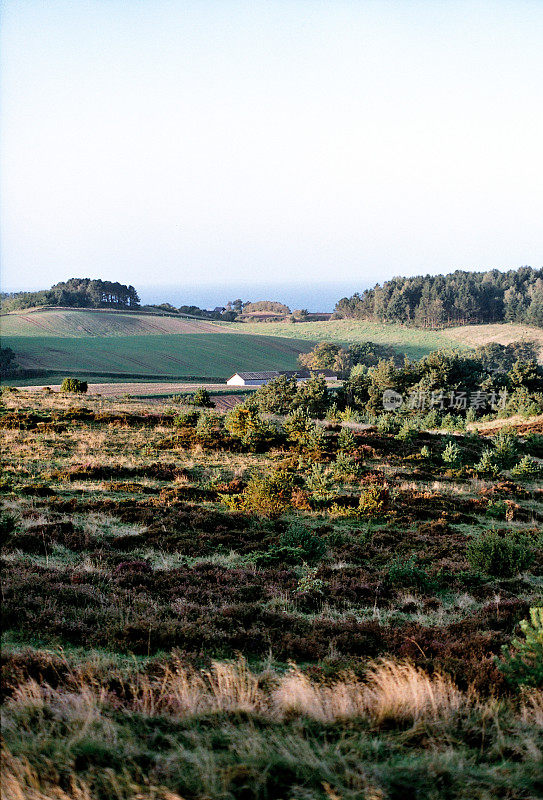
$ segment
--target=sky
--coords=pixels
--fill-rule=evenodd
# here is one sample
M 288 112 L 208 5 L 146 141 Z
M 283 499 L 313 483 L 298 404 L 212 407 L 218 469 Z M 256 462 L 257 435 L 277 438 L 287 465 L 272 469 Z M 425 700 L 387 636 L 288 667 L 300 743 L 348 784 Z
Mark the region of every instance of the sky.
M 3 0 L 1 7 L 1 87 L 0 202 L 2 289 L 44 288 L 73 276 L 118 280 L 159 296 L 162 287 L 173 287 L 191 303 L 191 290 L 214 285 L 250 289 L 257 286 L 296 286 L 310 295 L 316 285 L 342 283 L 354 291 L 393 276 L 543 264 L 543 0 L 466 1 L 458 0 L 249 0 Z

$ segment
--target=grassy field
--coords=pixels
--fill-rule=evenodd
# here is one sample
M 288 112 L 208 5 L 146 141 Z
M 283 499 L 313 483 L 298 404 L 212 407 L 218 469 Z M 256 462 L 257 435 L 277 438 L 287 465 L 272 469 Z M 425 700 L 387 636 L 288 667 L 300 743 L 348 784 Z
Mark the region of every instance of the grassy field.
M 47 371 L 51 374 L 76 374 L 86 378 L 93 376 L 111 377 L 188 378 L 226 379 L 239 370 L 296 369 L 298 355 L 309 350 L 312 345 L 301 340 L 243 334 L 233 336 L 220 333 L 179 334 L 98 337 L 2 336 L 3 346 L 11 347 L 17 355 L 18 362 L 23 368 Z
M 350 320 L 300 323 L 218 323 L 147 314 L 65 309 L 6 314 L 0 318 L 3 346 L 12 347 L 22 368 L 42 371 L 42 376 L 25 382 L 42 383 L 45 376 L 60 377 L 64 374 L 77 374 L 91 381 L 138 379 L 225 379 L 238 370 L 295 369 L 299 352 L 307 352 L 316 341 L 327 340 L 346 345 L 369 340 L 392 346 L 412 359 L 419 359 L 435 349 L 452 347 L 463 349 L 494 341 L 505 343 L 522 339 L 534 339 L 543 345 L 543 330 L 518 325 L 494 325 L 468 326 L 440 331 L 429 331 L 401 326 Z
M 0 433 L 5 465 L 1 481 L 2 587 L 2 798 L 6 800 L 500 800 L 537 800 L 542 793 L 543 697 L 535 672 L 512 667 L 505 655 L 525 637 L 519 625 L 541 601 L 543 493 L 536 479 L 516 480 L 508 468 L 492 479 L 475 478 L 471 466 L 492 443 L 489 436 L 455 435 L 462 461 L 452 471 L 443 456 L 451 436 L 423 430 L 406 439 L 366 426 L 346 444 L 334 426 L 306 444 L 289 436 L 279 419 L 272 438 L 255 453 L 224 429 L 222 415 L 208 414 L 179 421 L 179 403 L 75 396 L 49 392 L 5 391 Z M 541 453 L 541 437 L 528 439 L 520 427 L 516 454 Z
M 3 335 L 7 336 L 38 337 L 97 337 L 199 333 L 218 333 L 223 331 L 216 323 L 201 320 L 132 312 L 82 309 L 62 309 L 33 309 L 17 313 L 5 314 L 0 317 L 0 323 Z
M 463 347 L 463 343 L 452 342 L 443 331 L 426 331 L 392 324 L 388 325 L 370 322 L 350 320 L 332 320 L 323 322 L 311 322 L 291 324 L 287 323 L 229 323 L 228 330 L 270 336 L 297 338 L 314 342 L 325 340 L 342 344 L 361 343 L 369 340 L 376 343 L 390 345 L 414 359 L 418 359 L 434 350 L 450 346 Z

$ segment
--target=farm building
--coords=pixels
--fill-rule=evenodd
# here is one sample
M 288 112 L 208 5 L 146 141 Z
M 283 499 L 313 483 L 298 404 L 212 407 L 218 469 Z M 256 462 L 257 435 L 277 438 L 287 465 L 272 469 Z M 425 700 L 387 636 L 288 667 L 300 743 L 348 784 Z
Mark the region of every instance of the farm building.
M 333 381 L 337 380 L 337 374 L 331 370 L 323 369 L 312 372 L 307 370 L 293 371 L 260 371 L 236 373 L 227 381 L 227 385 L 234 386 L 259 386 L 265 384 L 282 375 L 289 377 L 295 377 L 299 383 L 315 376 L 322 376 L 328 381 Z

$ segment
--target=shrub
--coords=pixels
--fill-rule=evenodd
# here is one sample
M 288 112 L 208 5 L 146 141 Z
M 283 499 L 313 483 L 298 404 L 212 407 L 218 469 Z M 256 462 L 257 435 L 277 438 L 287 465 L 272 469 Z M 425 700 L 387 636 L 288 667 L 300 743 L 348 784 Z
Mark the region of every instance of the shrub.
M 400 441 L 410 441 L 416 437 L 418 431 L 416 426 L 409 420 L 405 420 L 402 425 L 399 431 L 395 436 L 396 439 Z
M 181 414 L 174 418 L 174 425 L 181 427 L 192 427 L 196 425 L 200 415 L 200 411 L 192 410 Z
M 541 465 L 530 456 L 526 455 L 515 465 L 511 471 L 511 475 L 516 478 L 529 478 L 527 479 L 538 477 L 541 473 Z
M 456 466 L 460 464 L 461 458 L 461 452 L 459 447 L 456 442 L 450 441 L 445 448 L 442 454 L 442 459 L 444 463 L 451 466 Z
M 431 585 L 431 580 L 426 571 L 417 564 L 416 556 L 414 554 L 408 559 L 398 556 L 392 561 L 388 568 L 388 578 L 391 584 L 395 586 L 410 587 L 416 587 L 422 589 L 428 589 Z
M 533 686 L 537 688 L 543 688 L 543 607 L 532 607 L 530 611 L 530 618 L 520 622 L 520 626 L 525 639 L 514 638 L 512 642 L 513 653 L 505 647 L 501 650 L 505 659 L 497 662 L 497 666 L 511 684 Z
M 299 448 L 303 450 L 315 451 L 324 445 L 324 431 L 321 426 L 316 426 L 311 419 L 306 411 L 299 407 L 285 418 L 284 424 L 284 428 L 289 440 Z
M 322 594 L 325 586 L 324 581 L 317 577 L 318 567 L 313 567 L 306 572 L 299 580 L 295 591 L 297 595 L 306 594 L 318 595 Z
M 485 515 L 488 517 L 499 520 L 505 520 L 507 512 L 507 506 L 504 500 L 498 500 L 497 501 L 489 503 L 485 512 Z
M 203 444 L 211 445 L 220 443 L 224 432 L 223 421 L 222 417 L 214 413 L 205 412 L 201 412 L 196 427 L 196 432 L 199 442 Z
M 306 479 L 306 487 L 311 494 L 312 498 L 318 501 L 325 501 L 329 499 L 333 496 L 334 482 L 333 472 L 321 464 L 313 464 L 309 473 Z
M 473 538 L 467 546 L 467 558 L 473 568 L 484 572 L 495 577 L 509 578 L 514 576 L 528 568 L 534 559 L 534 553 L 529 536 L 517 531 L 500 531 L 492 530 L 483 533 Z
M 388 484 L 374 484 L 370 486 L 361 493 L 359 501 L 359 512 L 366 516 L 379 516 L 383 514 L 388 507 L 390 498 L 390 494 Z
M 299 523 L 292 523 L 280 537 L 280 543 L 282 547 L 290 548 L 298 550 L 304 561 L 313 562 L 320 560 L 324 555 L 326 551 L 326 543 L 310 529 Z
M 475 472 L 480 475 L 485 475 L 495 477 L 500 474 L 500 467 L 496 464 L 492 449 L 486 448 L 483 452 L 480 460 L 474 467 Z
M 216 404 L 212 401 L 207 389 L 203 388 L 199 388 L 194 394 L 192 400 L 193 404 L 197 406 L 208 408 L 214 408 Z
M 516 462 L 517 454 L 517 438 L 512 434 L 506 431 L 500 431 L 493 439 L 494 449 L 493 454 L 494 460 L 501 468 L 507 468 Z
M 243 445 L 247 447 L 254 452 L 263 448 L 273 440 L 275 431 L 270 425 L 263 420 L 256 406 L 252 405 L 238 405 L 226 414 L 225 419 L 225 426 L 232 436 L 239 438 Z
M 399 429 L 398 423 L 396 421 L 391 415 L 387 414 L 383 414 L 379 416 L 377 423 L 377 431 L 382 434 L 391 434 L 397 432 Z
M 74 378 L 65 378 L 62 382 L 60 389 L 61 392 L 66 392 L 82 394 L 87 392 L 88 388 L 87 382 Z
M 421 458 L 425 459 L 425 460 L 430 458 L 431 457 L 431 453 L 429 447 L 425 444 L 421 449 L 419 454 Z
M 343 427 L 342 428 L 338 436 L 337 443 L 338 450 L 339 450 L 345 453 L 351 453 L 355 451 L 357 447 L 356 439 L 352 431 L 349 428 Z
M 291 474 L 284 471 L 278 471 L 260 475 L 253 475 L 249 481 L 241 496 L 241 509 L 248 511 L 255 511 L 268 516 L 277 516 L 290 507 L 293 487 L 293 478 Z

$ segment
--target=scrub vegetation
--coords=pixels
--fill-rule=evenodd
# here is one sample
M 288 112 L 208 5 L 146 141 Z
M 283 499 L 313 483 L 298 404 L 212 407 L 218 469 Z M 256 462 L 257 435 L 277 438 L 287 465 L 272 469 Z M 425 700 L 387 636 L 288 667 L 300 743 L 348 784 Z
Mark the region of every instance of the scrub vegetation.
M 2 481 L 3 747 L 2 796 L 10 800 L 246 799 L 393 800 L 432 798 L 534 800 L 543 793 L 542 611 L 543 418 L 530 407 L 508 418 L 417 413 L 372 411 L 375 388 L 384 376 L 404 379 L 403 367 L 381 361 L 376 366 L 354 365 L 353 383 L 335 394 L 318 378 L 298 387 L 286 381 L 264 388 L 225 414 L 216 408 L 169 400 L 113 399 L 67 392 L 3 390 L 0 420 L 4 466 Z M 447 375 L 460 364 L 450 355 L 420 366 L 419 381 L 438 367 Z M 522 396 L 537 404 L 537 374 L 516 370 L 514 380 L 530 382 Z

